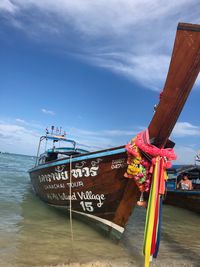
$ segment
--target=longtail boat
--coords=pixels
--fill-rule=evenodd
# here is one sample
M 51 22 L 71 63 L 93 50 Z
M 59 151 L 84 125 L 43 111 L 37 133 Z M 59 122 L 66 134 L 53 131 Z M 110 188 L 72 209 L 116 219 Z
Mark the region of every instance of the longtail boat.
M 164 203 L 167 204 L 187 209 L 194 212 L 200 213 L 200 165 L 196 164 L 194 165 L 178 165 L 174 166 L 168 170 L 168 174 L 169 178 L 167 182 L 167 192 L 165 200 L 164 198 Z M 178 187 L 178 184 L 182 178 L 184 174 L 186 174 L 191 182 L 192 182 L 192 189 L 190 190 L 185 190 Z
M 63 207 L 70 211 L 74 216 L 78 216 L 93 222 L 93 224 L 104 228 L 108 234 L 119 237 L 123 232 L 129 217 L 143 192 L 148 191 L 151 184 L 151 191 L 149 197 L 147 213 L 147 221 L 145 229 L 145 245 L 144 249 L 145 259 L 145 266 L 148 266 L 149 258 L 156 252 L 151 249 L 159 244 L 155 239 L 156 234 L 155 229 L 160 228 L 156 226 L 158 219 L 158 210 L 161 205 L 157 195 L 164 193 L 164 182 L 157 182 L 155 177 L 159 175 L 160 171 L 167 168 L 166 159 L 174 159 L 173 155 L 168 157 L 174 144 L 173 142 L 169 141 L 169 137 L 191 90 L 200 70 L 200 25 L 179 23 L 178 26 L 168 74 L 161 97 L 151 121 L 146 132 L 141 134 L 126 147 L 121 146 L 94 152 L 89 152 L 77 149 L 74 141 L 65 139 L 63 136 L 56 136 L 52 133 L 41 137 L 40 141 L 45 140 L 52 139 L 54 144 L 52 148 L 37 158 L 36 166 L 29 170 L 31 180 L 35 193 L 44 201 L 51 205 L 59 207 Z M 73 145 L 65 148 L 56 148 L 55 143 L 62 140 L 68 142 Z M 154 169 L 153 180 L 149 182 L 149 177 L 152 172 L 144 166 L 151 165 L 156 154 Z M 135 167 L 138 171 L 136 175 L 130 174 Z M 141 177 L 141 167 L 144 172 L 142 179 L 138 181 Z M 133 151 L 135 146 L 137 146 L 136 152 Z M 135 152 L 136 161 L 134 164 L 134 156 Z M 139 202 L 143 202 L 142 197 Z M 141 147 L 138 143 L 142 143 Z M 155 222 L 152 218 L 156 218 Z

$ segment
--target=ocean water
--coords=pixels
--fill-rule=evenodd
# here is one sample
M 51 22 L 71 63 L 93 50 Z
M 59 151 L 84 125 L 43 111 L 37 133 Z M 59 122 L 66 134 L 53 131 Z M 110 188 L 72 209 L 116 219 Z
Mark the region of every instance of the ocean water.
M 19 267 L 42 266 L 71 266 L 76 267 L 81 266 L 106 267 L 110 267 L 114 266 L 119 267 L 143 266 L 144 260 L 142 253 L 143 236 L 145 216 L 145 210 L 141 208 L 136 208 L 128 223 L 122 240 L 117 244 L 102 235 L 87 225 L 74 219 L 73 222 L 73 232 L 74 240 L 71 239 L 70 223 L 68 215 L 53 208 L 40 201 L 33 193 L 27 171 L 34 163 L 34 158 L 25 156 L 10 154 L 0 154 L 0 267 L 14 266 Z M 163 211 L 162 235 L 158 259 L 151 264 L 151 266 L 200 266 L 200 218 L 198 214 L 182 209 L 165 205 Z

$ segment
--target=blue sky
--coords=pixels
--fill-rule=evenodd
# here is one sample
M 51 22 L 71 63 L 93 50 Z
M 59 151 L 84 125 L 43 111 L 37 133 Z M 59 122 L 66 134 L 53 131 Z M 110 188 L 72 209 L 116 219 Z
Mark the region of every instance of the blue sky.
M 55 1 L 51 0 L 0 0 L 0 151 L 5 151 L 32 155 L 36 153 L 38 138 L 43 134 L 46 127 L 53 125 L 65 128 L 69 138 L 75 139 L 78 143 L 87 145 L 89 149 L 100 149 L 125 144 L 137 133 L 147 127 L 153 114 L 153 107 L 159 100 L 159 94 L 165 82 L 178 22 L 200 23 L 200 2 L 193 0 L 168 1 L 148 0 L 144 1 L 118 0 L 100 1 L 80 0 L 69 1 L 59 0 Z M 172 138 L 176 143 L 177 163 L 193 163 L 195 154 L 200 148 L 200 124 L 198 111 L 200 99 L 200 84 L 199 77 L 172 134 Z

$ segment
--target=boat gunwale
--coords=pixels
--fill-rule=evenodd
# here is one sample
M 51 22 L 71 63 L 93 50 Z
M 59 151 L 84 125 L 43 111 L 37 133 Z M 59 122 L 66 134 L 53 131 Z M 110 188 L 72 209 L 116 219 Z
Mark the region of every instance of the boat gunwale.
M 200 190 L 183 190 L 171 189 L 167 189 L 167 193 L 171 193 L 186 194 L 192 194 L 199 195 L 200 194 Z
M 54 160 L 53 160 L 50 162 L 41 164 L 34 167 L 28 170 L 29 173 L 42 169 L 45 169 L 49 167 L 58 165 L 62 164 L 66 164 L 70 162 L 75 162 L 80 160 L 84 160 L 86 156 L 86 159 L 90 159 L 98 157 L 107 156 L 120 153 L 124 153 L 126 152 L 125 145 L 123 145 L 121 146 L 115 147 L 107 149 L 90 152 L 76 155 L 72 155 L 72 156 L 60 159 Z M 118 152 L 114 153 L 111 152 L 116 151 L 114 150 L 119 150 Z M 104 155 L 97 155 L 99 154 L 106 154 Z M 109 153 L 110 151 L 111 153 Z

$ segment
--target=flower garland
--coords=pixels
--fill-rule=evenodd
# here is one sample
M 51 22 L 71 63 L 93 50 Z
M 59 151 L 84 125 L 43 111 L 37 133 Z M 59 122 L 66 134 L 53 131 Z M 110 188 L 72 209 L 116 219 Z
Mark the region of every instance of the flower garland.
M 171 168 L 172 164 L 171 165 L 171 160 L 176 160 L 176 156 L 173 149 L 171 148 L 159 148 L 149 143 L 149 134 L 147 129 L 145 132 L 142 132 L 137 135 L 136 141 L 135 143 L 138 148 L 145 153 L 149 155 L 153 158 L 152 161 L 155 166 L 155 158 L 158 156 L 163 157 L 165 160 L 165 167 L 167 168 Z M 146 142 L 143 141 L 146 139 Z
M 151 165 L 149 161 L 144 157 L 143 157 L 139 148 L 136 144 L 136 141 L 137 137 L 133 139 L 132 139 L 131 143 L 130 143 L 126 145 L 126 149 L 128 153 L 128 159 L 127 164 L 128 162 L 127 172 L 125 173 L 125 177 L 128 178 L 132 178 L 135 180 L 136 184 L 141 192 L 148 192 L 150 187 L 150 185 L 151 175 L 149 170 Z
M 128 163 L 127 171 L 124 176 L 127 178 L 132 178 L 135 180 L 136 184 L 141 192 L 149 192 L 153 167 L 155 165 L 155 161 L 158 156 L 164 159 L 164 168 L 166 169 L 171 167 L 171 160 L 177 159 L 173 149 L 169 148 L 163 149 L 165 148 L 159 148 L 151 144 L 150 145 L 148 130 L 139 133 L 136 137 L 132 139 L 130 143 L 126 145 L 126 149 L 128 154 L 128 159 L 127 163 Z M 144 153 L 150 156 L 151 160 L 148 160 L 144 155 Z

